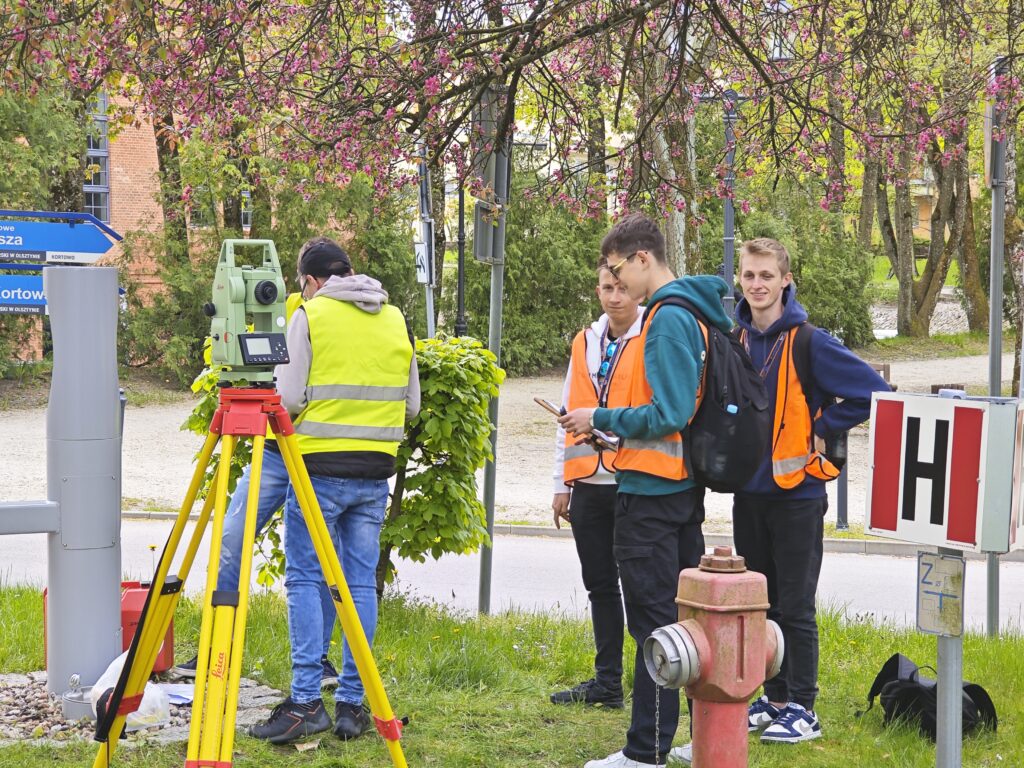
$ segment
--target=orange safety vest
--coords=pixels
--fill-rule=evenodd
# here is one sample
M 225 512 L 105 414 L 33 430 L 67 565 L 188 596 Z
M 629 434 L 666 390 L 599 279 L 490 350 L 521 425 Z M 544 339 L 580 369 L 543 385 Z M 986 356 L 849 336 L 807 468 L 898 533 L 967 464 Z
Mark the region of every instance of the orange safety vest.
M 660 438 L 648 440 L 636 439 L 622 439 L 613 464 L 614 469 L 622 471 L 635 471 L 677 481 L 688 478 L 681 432 L 674 432 Z M 644 354 L 636 354 L 630 384 L 629 408 L 647 405 L 652 402 L 653 392 L 646 378 Z M 652 308 L 637 340 L 640 351 L 644 349 L 648 332 L 661 305 Z M 699 408 L 703 395 L 705 369 L 701 373 L 694 412 Z M 707 347 L 707 328 L 698 320 L 698 326 L 702 332 L 706 351 Z
M 823 454 L 813 448 L 813 423 L 821 414 L 820 408 L 812 420 L 809 404 L 794 363 L 793 352 L 798 326 L 786 332 L 778 368 L 772 449 L 772 469 L 774 480 L 779 487 L 787 490 L 801 485 L 807 474 L 825 481 L 833 480 L 841 473 Z M 746 346 L 746 329 L 740 335 L 741 342 Z
M 622 339 L 613 357 L 603 392 L 599 392 L 589 371 L 586 358 L 587 344 L 586 331 L 582 331 L 573 339 L 571 365 L 572 377 L 569 383 L 567 409 L 604 407 L 615 408 L 628 406 L 630 393 L 630 372 L 634 369 L 636 353 L 643 346 L 634 342 L 636 338 Z M 566 431 L 564 457 L 564 483 L 571 486 L 574 481 L 593 476 L 602 464 L 609 473 L 612 469 L 605 461 L 604 452 L 588 443 L 576 445 L 577 438 Z

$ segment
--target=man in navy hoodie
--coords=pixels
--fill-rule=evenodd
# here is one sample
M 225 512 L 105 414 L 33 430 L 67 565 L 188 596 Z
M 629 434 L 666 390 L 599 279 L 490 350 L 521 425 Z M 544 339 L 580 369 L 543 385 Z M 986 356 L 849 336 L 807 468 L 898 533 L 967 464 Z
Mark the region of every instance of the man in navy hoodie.
M 739 279 L 744 297 L 736 307 L 736 319 L 754 367 L 764 379 L 775 418 L 771 452 L 742 492 L 734 495 L 733 519 L 735 550 L 746 559 L 747 567 L 767 576 L 770 607 L 768 616 L 781 626 L 785 641 L 785 657 L 780 674 L 764 684 L 764 695 L 749 706 L 748 725 L 751 732 L 760 731 L 763 742 L 795 743 L 820 737 L 822 728 L 814 710 L 817 688 L 819 648 L 815 596 L 823 554 L 823 520 L 827 507 L 825 482 L 838 476 L 838 470 L 828 461 L 826 447 L 833 439 L 868 418 L 872 392 L 890 389 L 875 371 L 825 331 L 815 328 L 809 342 L 810 382 L 800 382 L 794 362 L 797 329 L 807 321 L 808 314 L 796 299 L 787 250 L 776 240 L 761 238 L 745 242 L 740 250 Z
M 704 517 L 703 490 L 689 477 L 683 459 L 685 448 L 681 432 L 693 416 L 706 347 L 704 335 L 693 314 L 681 306 L 659 304 L 672 295 L 690 301 L 717 327 L 727 333 L 732 326 L 720 303 L 729 286 L 716 276 L 689 276 L 676 279 L 666 262 L 664 237 L 654 222 L 638 213 L 621 219 L 602 241 L 602 255 L 633 301 L 646 301 L 649 307 L 638 339 L 643 353 L 634 359 L 628 408 L 574 408 L 558 421 L 571 434 L 590 434 L 595 427 L 622 437 L 614 462 L 618 486 L 613 549 L 620 573 L 628 628 L 636 643 L 631 722 L 623 749 L 605 758 L 587 762 L 584 768 L 641 768 L 665 763 L 678 725 L 679 691 L 666 689 L 658 693 L 642 658 L 643 643 L 654 629 L 677 621 L 675 599 L 679 571 L 698 565 L 705 548 L 701 527 Z M 675 759 L 683 747 L 671 750 Z

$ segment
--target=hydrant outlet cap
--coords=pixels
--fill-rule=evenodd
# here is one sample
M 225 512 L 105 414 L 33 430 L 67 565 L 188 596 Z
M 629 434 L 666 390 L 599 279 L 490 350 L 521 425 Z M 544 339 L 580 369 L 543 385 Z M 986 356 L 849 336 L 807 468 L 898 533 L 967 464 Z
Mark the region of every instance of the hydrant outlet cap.
M 706 554 L 702 556 L 699 567 L 703 571 L 730 573 L 737 573 L 746 571 L 745 561 L 742 556 L 734 555 L 730 546 L 716 546 L 712 554 Z

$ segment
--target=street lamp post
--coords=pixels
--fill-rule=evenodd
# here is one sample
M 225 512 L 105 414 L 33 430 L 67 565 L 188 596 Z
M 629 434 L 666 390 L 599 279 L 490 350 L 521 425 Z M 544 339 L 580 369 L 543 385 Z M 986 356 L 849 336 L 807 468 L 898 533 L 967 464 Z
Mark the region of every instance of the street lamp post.
M 733 288 L 735 281 L 734 257 L 735 249 L 735 217 L 734 202 L 735 180 L 735 136 L 734 127 L 738 119 L 737 104 L 739 97 L 735 90 L 729 89 L 723 94 L 724 104 L 724 112 L 723 116 L 726 146 L 726 172 L 725 181 L 727 193 L 724 203 L 724 224 L 723 237 L 724 259 L 723 264 L 725 278 L 729 285 L 729 290 L 724 299 L 723 303 L 727 316 L 732 317 L 734 308 L 734 293 Z
M 735 180 L 735 126 L 739 117 L 737 107 L 740 101 L 745 99 L 732 89 L 727 89 L 720 95 L 702 95 L 699 100 L 704 103 L 722 100 L 723 106 L 723 119 L 726 149 L 725 164 L 725 177 L 726 195 L 724 203 L 723 250 L 723 276 L 730 288 L 723 300 L 723 306 L 728 316 L 732 318 L 735 301 L 734 297 L 735 271 L 734 263 L 735 249 L 735 213 L 734 202 Z
M 465 201 L 464 185 L 460 178 L 458 194 L 458 242 L 457 259 L 457 313 L 454 327 L 455 337 L 465 336 L 468 330 L 465 314 Z

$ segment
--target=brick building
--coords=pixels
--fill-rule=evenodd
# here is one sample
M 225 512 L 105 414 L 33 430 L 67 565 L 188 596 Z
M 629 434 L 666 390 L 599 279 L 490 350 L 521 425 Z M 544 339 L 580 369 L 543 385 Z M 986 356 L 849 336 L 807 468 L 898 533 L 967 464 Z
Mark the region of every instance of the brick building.
M 96 216 L 123 236 L 142 230 L 157 231 L 162 225 L 162 213 L 158 200 L 159 188 L 158 165 L 154 133 L 151 125 L 144 122 L 138 126 L 127 126 L 111 138 L 107 128 L 105 100 L 100 99 L 98 112 L 94 116 L 94 132 L 89 136 L 86 156 L 92 174 L 84 179 L 85 204 L 83 210 Z M 155 288 L 160 285 L 153 259 L 146 254 L 136 252 L 129 268 L 131 277 L 146 287 Z M 43 319 L 38 317 L 27 321 L 34 325 L 24 356 L 26 360 L 37 360 L 43 357 Z M 122 254 L 120 243 L 115 245 L 103 260 L 116 264 Z

